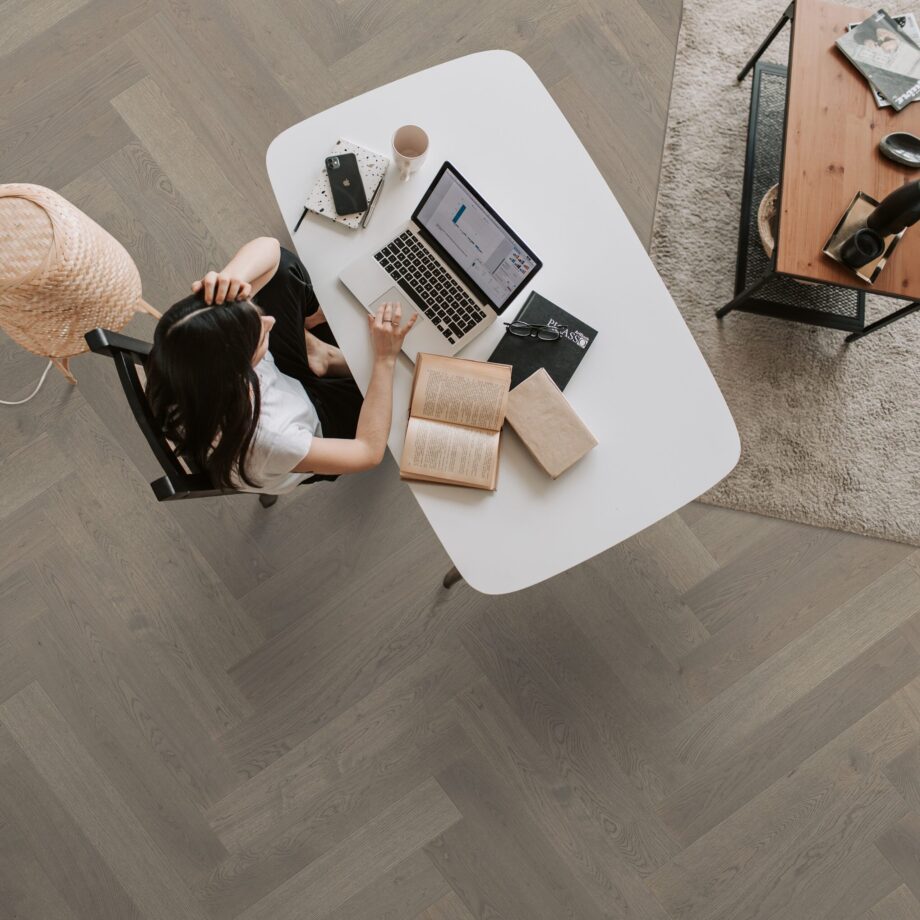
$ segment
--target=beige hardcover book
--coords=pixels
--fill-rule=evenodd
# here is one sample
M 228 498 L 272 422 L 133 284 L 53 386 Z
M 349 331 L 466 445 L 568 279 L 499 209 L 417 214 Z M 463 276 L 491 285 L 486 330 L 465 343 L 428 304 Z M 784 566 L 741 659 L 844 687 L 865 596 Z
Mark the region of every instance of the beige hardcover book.
M 400 465 L 400 474 L 403 479 L 447 483 L 494 491 L 497 483 L 501 429 L 504 422 L 510 387 L 511 366 L 422 353 L 417 356 L 406 437 Z
M 598 442 L 576 413 L 545 369 L 541 368 L 510 391 L 507 407 L 507 420 L 533 456 L 554 480 L 590 451 Z

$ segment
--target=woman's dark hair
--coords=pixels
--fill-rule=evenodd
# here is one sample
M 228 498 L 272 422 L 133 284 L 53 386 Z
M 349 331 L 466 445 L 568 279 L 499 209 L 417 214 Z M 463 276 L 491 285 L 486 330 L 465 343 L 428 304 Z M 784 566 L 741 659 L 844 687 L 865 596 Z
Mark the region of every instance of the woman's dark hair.
M 260 408 L 260 387 L 251 362 L 261 337 L 260 310 L 250 302 L 235 302 L 209 308 L 198 293 L 171 305 L 158 322 L 146 367 L 147 375 L 146 394 L 156 421 L 162 431 L 174 443 L 179 454 L 188 458 L 200 469 L 209 471 L 217 487 L 232 489 L 231 472 L 236 470 L 239 479 L 251 487 L 259 488 L 247 471 L 247 456 L 259 418 Z

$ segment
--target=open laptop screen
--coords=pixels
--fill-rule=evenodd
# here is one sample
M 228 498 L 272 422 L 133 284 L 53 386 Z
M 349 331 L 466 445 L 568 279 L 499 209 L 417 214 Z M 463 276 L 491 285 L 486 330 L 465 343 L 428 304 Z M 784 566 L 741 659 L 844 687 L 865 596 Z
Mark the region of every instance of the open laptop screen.
M 474 290 L 499 313 L 541 267 L 541 262 L 523 242 L 466 182 L 449 163 L 445 163 L 416 210 L 413 219 L 422 229 L 425 238 Z

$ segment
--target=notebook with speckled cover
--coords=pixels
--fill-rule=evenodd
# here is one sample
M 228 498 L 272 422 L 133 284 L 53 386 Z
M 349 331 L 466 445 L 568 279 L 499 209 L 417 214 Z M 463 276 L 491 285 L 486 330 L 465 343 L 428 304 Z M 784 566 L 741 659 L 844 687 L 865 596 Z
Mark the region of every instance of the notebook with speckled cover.
M 347 140 L 339 139 L 329 155 L 355 153 L 368 202 L 372 201 L 375 192 L 389 165 L 389 158 Z M 358 229 L 364 216 L 365 211 L 340 217 L 336 212 L 331 189 L 325 166 L 321 174 L 312 188 L 305 203 L 306 210 L 330 219 L 351 229 Z

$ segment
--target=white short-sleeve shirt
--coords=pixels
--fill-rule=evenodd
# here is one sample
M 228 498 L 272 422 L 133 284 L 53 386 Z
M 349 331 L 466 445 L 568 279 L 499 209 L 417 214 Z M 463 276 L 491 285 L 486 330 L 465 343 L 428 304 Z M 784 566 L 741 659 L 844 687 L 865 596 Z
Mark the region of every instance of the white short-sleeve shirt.
M 261 401 L 260 415 L 248 455 L 247 471 L 252 479 L 261 486 L 253 488 L 240 481 L 235 471 L 231 477 L 235 487 L 243 491 L 282 494 L 291 490 L 312 474 L 291 472 L 309 451 L 314 437 L 322 435 L 321 424 L 315 408 L 302 384 L 279 370 L 270 352 L 254 368 L 259 380 Z

